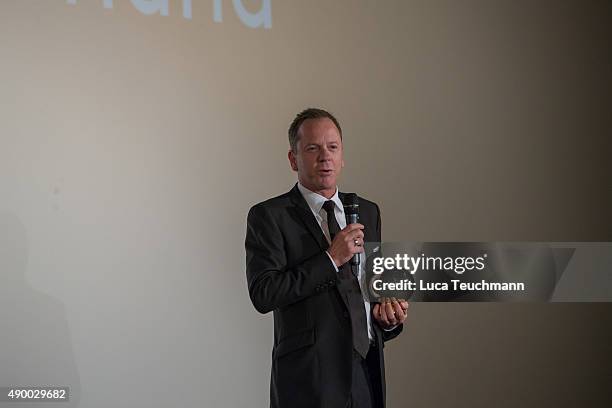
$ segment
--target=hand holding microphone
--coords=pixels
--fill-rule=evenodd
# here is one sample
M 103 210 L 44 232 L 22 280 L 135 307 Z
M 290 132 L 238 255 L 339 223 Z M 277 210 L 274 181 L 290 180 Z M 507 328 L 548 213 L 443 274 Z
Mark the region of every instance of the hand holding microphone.
M 350 224 L 336 234 L 330 246 L 327 251 L 338 267 L 345 264 L 357 254 L 363 252 L 363 241 L 364 235 L 363 231 L 364 225 L 357 223 L 353 224 Z
M 363 225 L 358 223 L 359 219 L 359 204 L 357 195 L 354 193 L 348 193 L 344 196 L 343 203 L 344 211 L 346 219 L 347 227 L 335 234 L 328 252 L 338 267 L 344 264 L 350 260 L 352 265 L 359 265 L 359 258 L 358 254 L 364 251 L 363 246 L 364 240 Z
M 359 220 L 359 203 L 357 194 L 353 193 L 347 193 L 344 198 L 343 204 L 346 220 L 347 225 L 357 224 Z M 351 260 L 351 265 L 358 266 L 360 262 L 360 257 L 356 253 Z M 363 241 L 356 240 L 354 243 L 359 246 L 363 246 Z

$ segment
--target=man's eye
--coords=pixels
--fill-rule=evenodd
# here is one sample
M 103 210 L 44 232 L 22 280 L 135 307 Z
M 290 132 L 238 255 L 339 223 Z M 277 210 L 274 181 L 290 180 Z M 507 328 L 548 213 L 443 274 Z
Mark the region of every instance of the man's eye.
M 309 151 L 313 151 L 316 150 L 316 147 L 314 146 L 310 146 L 305 150 Z

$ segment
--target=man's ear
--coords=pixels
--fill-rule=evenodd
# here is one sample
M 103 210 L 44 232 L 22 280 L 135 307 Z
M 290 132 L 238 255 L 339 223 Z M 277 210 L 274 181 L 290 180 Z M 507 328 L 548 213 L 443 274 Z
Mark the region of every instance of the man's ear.
M 288 153 L 288 157 L 291 167 L 293 171 L 298 171 L 297 160 L 295 155 L 293 151 L 290 149 Z

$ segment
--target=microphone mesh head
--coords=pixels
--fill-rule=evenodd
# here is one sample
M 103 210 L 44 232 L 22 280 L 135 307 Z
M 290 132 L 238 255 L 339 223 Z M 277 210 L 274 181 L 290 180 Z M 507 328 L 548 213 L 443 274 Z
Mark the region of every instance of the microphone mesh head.
M 353 214 L 357 214 L 359 210 L 359 204 L 357 194 L 353 193 L 347 193 L 344 198 L 343 202 L 345 213 L 346 214 L 348 215 Z

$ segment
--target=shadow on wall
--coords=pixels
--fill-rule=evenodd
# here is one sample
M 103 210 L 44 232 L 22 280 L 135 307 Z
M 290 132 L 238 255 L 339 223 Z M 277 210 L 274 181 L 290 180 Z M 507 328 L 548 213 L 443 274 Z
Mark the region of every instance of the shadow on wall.
M 78 407 L 80 396 L 80 382 L 75 362 L 64 306 L 60 301 L 31 287 L 26 281 L 25 275 L 28 257 L 28 245 L 25 227 L 18 217 L 12 213 L 0 212 L 0 387 L 24 386 L 70 386 L 70 401 L 65 403 L 39 402 L 32 403 L 22 402 L 9 403 L 0 401 L 0 406 L 24 408 L 31 405 L 39 408 L 49 405 L 56 407 Z

